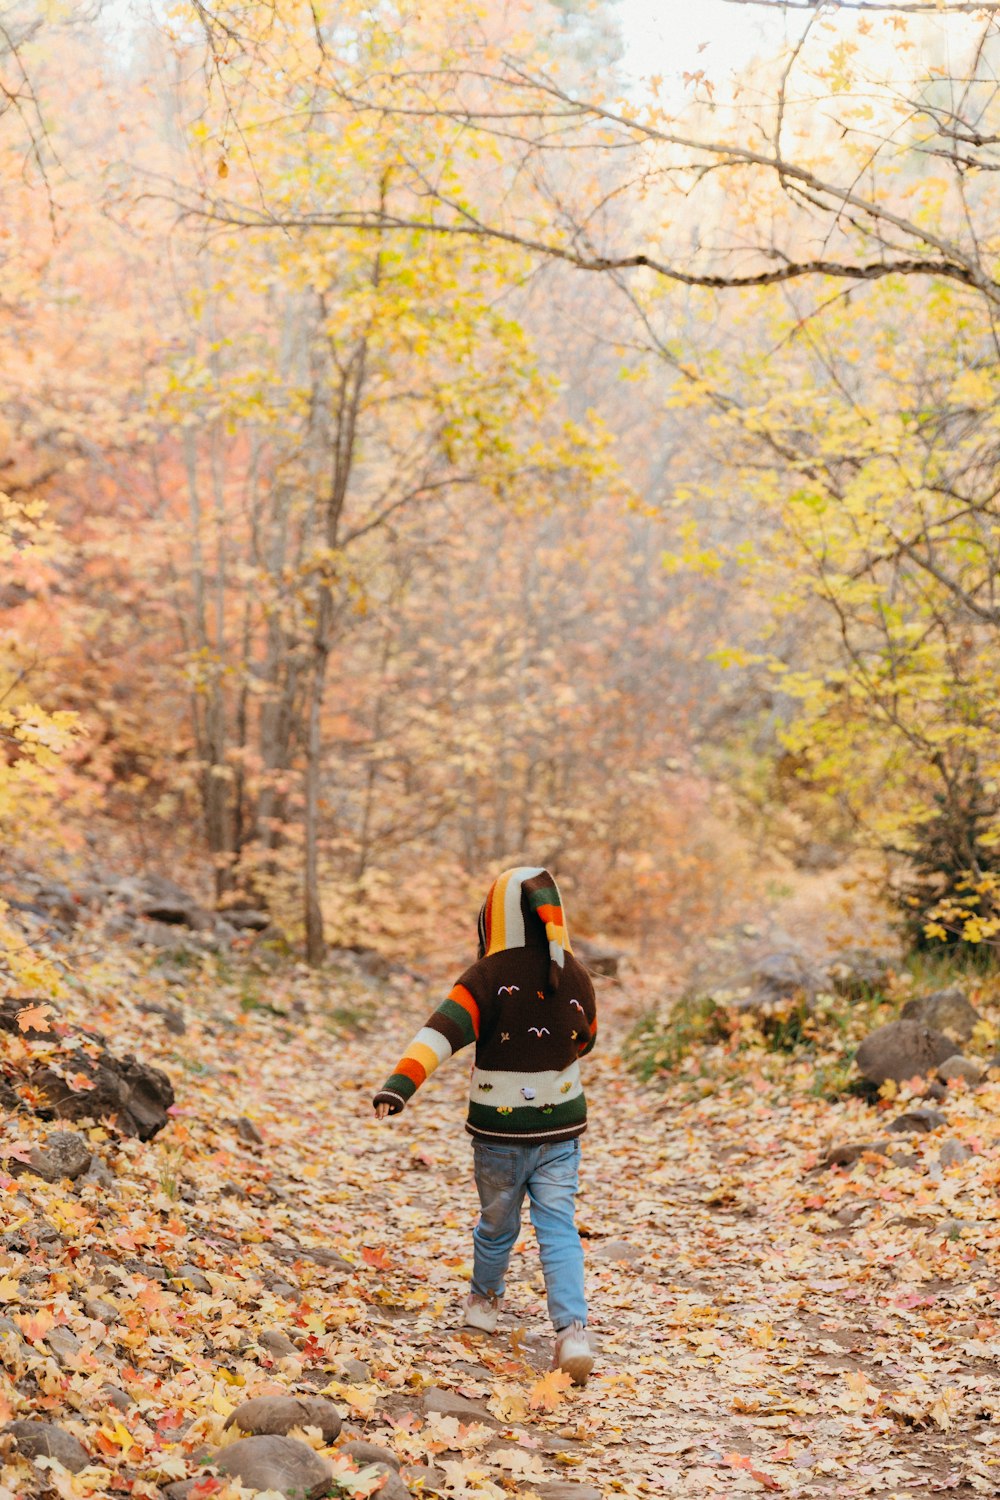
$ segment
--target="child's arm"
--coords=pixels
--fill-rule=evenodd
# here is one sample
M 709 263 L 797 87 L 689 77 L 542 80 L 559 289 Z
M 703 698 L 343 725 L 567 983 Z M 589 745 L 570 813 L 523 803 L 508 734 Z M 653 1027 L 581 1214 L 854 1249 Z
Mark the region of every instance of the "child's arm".
M 408 1046 L 402 1058 L 380 1091 L 374 1096 L 373 1105 L 379 1118 L 400 1112 L 419 1086 L 447 1058 L 478 1039 L 480 1032 L 480 1008 L 471 991 L 459 982 L 430 1017 Z

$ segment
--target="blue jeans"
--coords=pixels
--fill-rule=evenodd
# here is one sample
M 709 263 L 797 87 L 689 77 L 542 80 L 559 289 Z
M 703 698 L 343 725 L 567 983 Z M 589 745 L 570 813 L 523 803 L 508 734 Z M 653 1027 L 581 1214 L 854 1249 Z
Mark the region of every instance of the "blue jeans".
M 525 1193 L 529 1196 L 530 1216 L 538 1240 L 545 1282 L 549 1315 L 557 1332 L 575 1321 L 586 1325 L 583 1249 L 573 1220 L 581 1150 L 579 1137 L 568 1141 L 525 1146 L 516 1142 L 488 1143 L 474 1139 L 475 1176 L 482 1211 L 473 1233 L 474 1247 L 473 1292 L 481 1296 L 502 1296 L 510 1255 L 521 1228 L 521 1212 Z

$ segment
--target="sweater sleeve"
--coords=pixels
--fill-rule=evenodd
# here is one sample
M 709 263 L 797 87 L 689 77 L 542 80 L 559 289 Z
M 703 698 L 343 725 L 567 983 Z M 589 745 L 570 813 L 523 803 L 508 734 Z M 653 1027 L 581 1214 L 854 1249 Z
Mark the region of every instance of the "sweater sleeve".
M 373 1105 L 389 1104 L 391 1114 L 400 1112 L 422 1083 L 450 1056 L 478 1040 L 481 1026 L 480 1007 L 468 985 L 459 980 L 409 1044 L 403 1056 L 381 1090 L 373 1097 Z

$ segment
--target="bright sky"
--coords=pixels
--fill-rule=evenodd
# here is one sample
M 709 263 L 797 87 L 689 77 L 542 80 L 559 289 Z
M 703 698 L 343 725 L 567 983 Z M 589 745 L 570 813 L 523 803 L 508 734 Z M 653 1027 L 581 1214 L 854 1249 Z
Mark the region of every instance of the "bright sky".
M 742 67 L 755 53 L 770 51 L 784 38 L 786 25 L 794 29 L 804 24 L 800 13 L 786 22 L 780 13 L 770 12 L 762 7 L 729 3 L 725 0 L 619 0 L 613 10 L 626 44 L 625 65 L 630 76 L 637 78 L 660 73 L 666 81 L 703 68 L 714 81 L 722 81 L 735 68 Z

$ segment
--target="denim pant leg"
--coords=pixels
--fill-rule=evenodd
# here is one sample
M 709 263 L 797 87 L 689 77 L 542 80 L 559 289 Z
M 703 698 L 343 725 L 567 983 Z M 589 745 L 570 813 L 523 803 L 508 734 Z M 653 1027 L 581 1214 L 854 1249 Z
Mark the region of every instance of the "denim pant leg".
M 476 1140 L 474 1144 L 475 1177 L 481 1205 L 481 1214 L 473 1232 L 474 1256 L 472 1291 L 479 1296 L 503 1296 L 504 1280 L 513 1247 L 520 1231 L 528 1152 L 516 1145 L 494 1145 Z
M 549 1315 L 557 1332 L 573 1322 L 587 1323 L 587 1307 L 585 1298 L 583 1250 L 574 1217 L 581 1149 L 579 1138 L 568 1142 L 548 1144 L 540 1148 L 539 1160 L 527 1182 L 531 1218 L 538 1240 L 546 1288 Z

